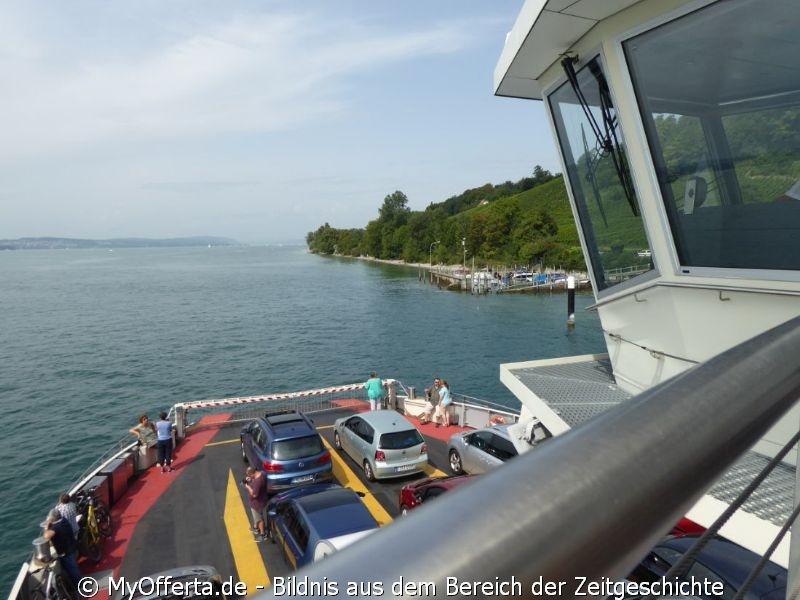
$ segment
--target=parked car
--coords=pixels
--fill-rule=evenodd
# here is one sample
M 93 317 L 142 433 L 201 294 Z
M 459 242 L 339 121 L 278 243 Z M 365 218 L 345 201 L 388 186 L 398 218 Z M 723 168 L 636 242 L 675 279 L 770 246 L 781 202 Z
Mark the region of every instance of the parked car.
M 332 481 L 333 477 L 331 456 L 310 419 L 300 412 L 292 411 L 285 411 L 256 419 L 245 426 L 240 434 L 242 458 L 252 466 L 264 472 L 267 478 L 267 486 L 270 494 L 301 485 Z
M 707 580 L 711 582 L 721 582 L 723 586 L 722 596 L 709 596 L 709 598 L 733 598 L 761 558 L 758 554 L 721 537 L 712 537 L 698 555 L 694 563 L 686 574 L 685 579 Z M 691 548 L 698 536 L 687 536 L 669 537 L 655 546 L 628 578 L 633 581 L 654 581 L 663 577 L 672 565 Z M 774 562 L 768 561 L 743 598 L 751 600 L 781 600 L 786 597 L 787 570 Z
M 411 510 L 422 504 L 430 501 L 437 497 L 470 481 L 474 477 L 471 475 L 460 475 L 435 478 L 427 478 L 407 484 L 401 488 L 399 495 L 399 505 L 401 514 L 405 515 Z
M 420 471 L 428 462 L 427 445 L 419 431 L 406 419 L 394 411 L 374 411 L 337 419 L 334 424 L 334 444 L 337 449 L 343 451 L 363 467 L 365 477 L 371 481 L 380 479 L 404 476 Z
M 506 461 L 517 456 L 518 452 L 511 440 L 508 431 L 509 425 L 497 425 L 470 432 L 457 433 L 450 438 L 448 445 L 448 454 L 450 469 L 455 474 L 467 473 L 472 474 L 479 474 L 501 465 Z
M 684 516 L 679 521 L 671 530 L 670 535 L 674 536 L 699 535 L 705 532 L 706 528 Z
M 367 535 L 379 527 L 378 523 L 354 491 L 334 483 L 304 486 L 280 493 L 271 499 L 268 505 L 269 526 L 273 541 L 279 544 L 285 559 L 292 568 L 297 569 L 307 564 L 317 561 Z

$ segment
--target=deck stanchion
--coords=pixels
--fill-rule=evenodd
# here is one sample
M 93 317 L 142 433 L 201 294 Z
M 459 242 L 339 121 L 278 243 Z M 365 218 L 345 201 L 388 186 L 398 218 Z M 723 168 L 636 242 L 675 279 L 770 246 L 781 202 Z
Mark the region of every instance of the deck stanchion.
M 387 408 L 390 410 L 394 410 L 397 406 L 396 385 L 394 380 L 390 380 L 386 382 L 388 393 L 388 399 L 387 397 L 388 404 Z
M 176 406 L 175 413 L 175 427 L 177 439 L 183 439 L 185 436 L 185 431 L 186 421 L 185 423 L 186 411 L 183 406 Z

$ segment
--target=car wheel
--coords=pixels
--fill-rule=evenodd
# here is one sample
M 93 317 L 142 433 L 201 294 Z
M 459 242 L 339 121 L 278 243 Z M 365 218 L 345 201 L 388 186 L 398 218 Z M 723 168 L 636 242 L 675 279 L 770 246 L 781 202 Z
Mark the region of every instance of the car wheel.
M 242 459 L 246 464 L 248 461 L 245 451 L 244 446 L 243 440 L 241 443 L 241 453 Z
M 404 503 L 400 508 L 401 516 L 407 516 L 409 509 Z
M 368 481 L 375 481 L 375 476 L 371 465 L 368 460 L 364 460 L 363 467 L 365 476 Z
M 341 442 L 338 432 L 334 431 L 334 445 L 337 450 L 341 450 L 342 449 Z
M 451 471 L 455 474 L 462 474 L 463 470 L 461 458 L 459 454 L 456 450 L 451 450 L 449 454 L 449 462 Z

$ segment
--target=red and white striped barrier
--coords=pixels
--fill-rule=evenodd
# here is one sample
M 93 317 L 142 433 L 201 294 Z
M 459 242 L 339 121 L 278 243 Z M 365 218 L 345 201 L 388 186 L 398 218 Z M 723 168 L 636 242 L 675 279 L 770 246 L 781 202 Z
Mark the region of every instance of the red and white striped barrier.
M 328 388 L 296 392 L 267 395 L 228 398 L 222 399 L 197 401 L 193 402 L 179 403 L 175 405 L 175 409 L 192 409 L 256 403 L 270 401 L 292 399 L 318 396 L 362 389 L 365 387 L 365 383 L 360 383 Z M 384 385 L 394 383 L 394 379 L 384 380 Z

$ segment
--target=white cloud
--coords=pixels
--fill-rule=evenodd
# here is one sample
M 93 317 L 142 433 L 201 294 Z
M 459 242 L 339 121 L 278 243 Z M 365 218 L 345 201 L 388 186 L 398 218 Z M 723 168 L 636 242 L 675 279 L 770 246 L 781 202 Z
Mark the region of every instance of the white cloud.
M 109 52 L 84 40 L 80 48 L 67 47 L 78 32 L 72 31 L 49 42 L 35 39 L 35 27 L 20 27 L 14 41 L 15 55 L 4 54 L 0 61 L 13 76 L 0 99 L 0 161 L 69 152 L 109 140 L 119 143 L 243 132 L 256 133 L 286 129 L 347 109 L 347 77 L 363 71 L 432 54 L 457 51 L 467 40 L 457 27 L 429 27 L 414 31 L 389 31 L 373 29 L 345 19 L 333 19 L 312 14 L 263 13 L 259 14 L 231 14 L 222 24 L 206 23 L 189 32 L 176 28 L 165 35 L 143 34 L 143 39 L 162 40 L 159 47 Z M 91 26 L 104 27 L 102 21 Z M 8 16 L 0 14 L 0 23 Z

